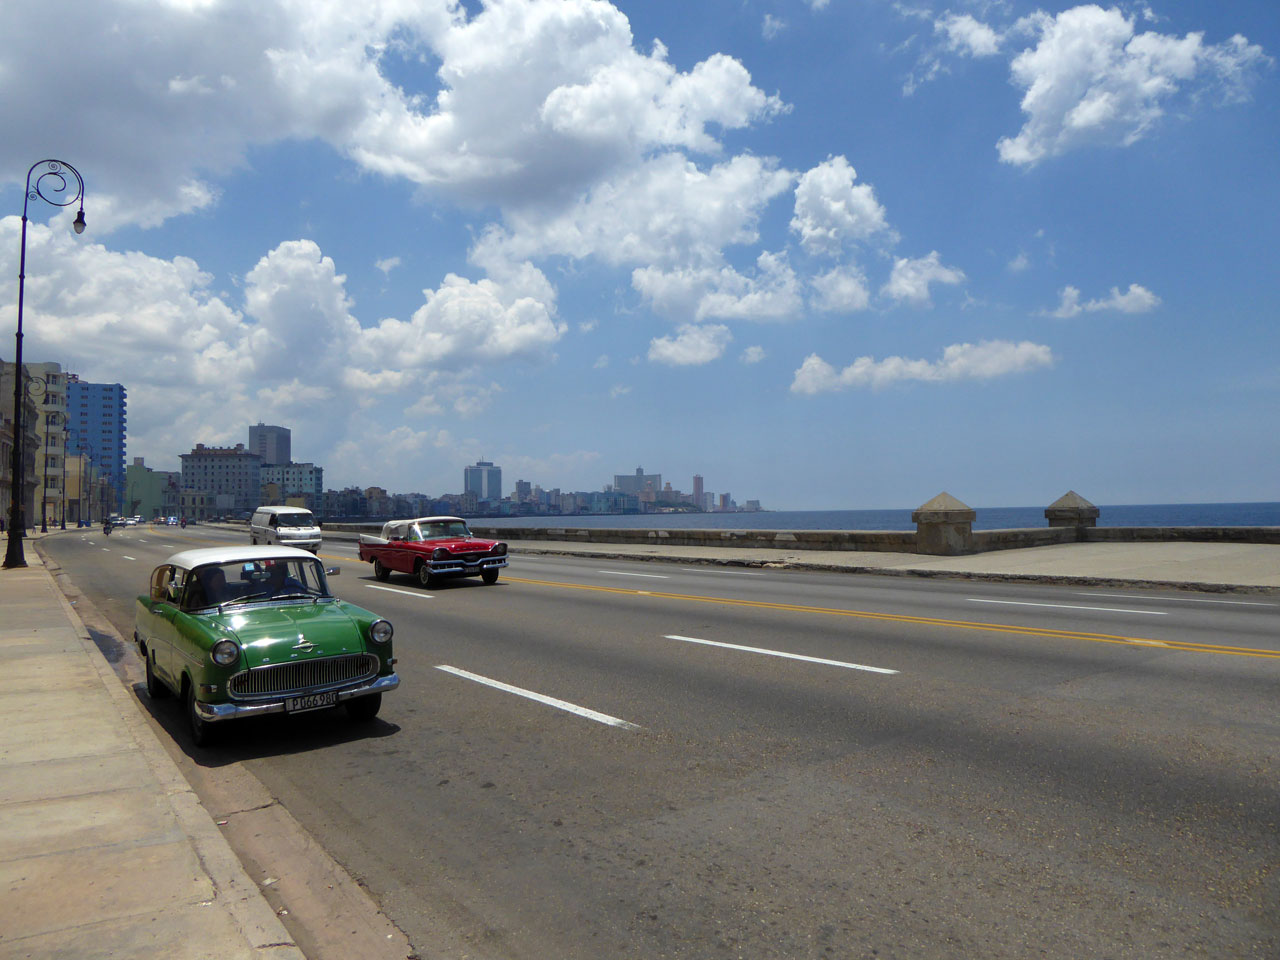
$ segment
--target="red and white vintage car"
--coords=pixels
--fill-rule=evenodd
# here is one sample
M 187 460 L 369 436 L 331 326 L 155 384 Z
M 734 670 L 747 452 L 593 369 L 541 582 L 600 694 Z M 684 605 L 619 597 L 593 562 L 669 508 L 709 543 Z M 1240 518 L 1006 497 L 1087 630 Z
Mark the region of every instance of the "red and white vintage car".
M 361 535 L 359 539 L 359 559 L 371 562 L 377 580 L 386 581 L 392 572 L 412 573 L 423 587 L 434 587 L 443 578 L 480 576 L 487 585 L 496 582 L 501 568 L 507 565 L 507 545 L 500 541 L 472 537 L 464 519 L 450 516 L 433 516 L 413 519 L 388 521 L 382 528 L 381 536 Z

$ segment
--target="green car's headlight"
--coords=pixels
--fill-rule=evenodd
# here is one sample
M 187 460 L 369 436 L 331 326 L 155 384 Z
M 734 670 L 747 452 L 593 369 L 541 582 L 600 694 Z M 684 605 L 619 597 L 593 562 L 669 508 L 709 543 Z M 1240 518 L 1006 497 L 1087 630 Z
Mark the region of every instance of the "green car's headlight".
M 233 641 L 224 639 L 217 642 L 212 648 L 211 655 L 214 663 L 223 666 L 230 666 L 238 660 L 240 652 L 238 645 Z
M 390 641 L 393 635 L 393 628 L 391 623 L 384 619 L 379 619 L 370 626 L 369 633 L 371 639 L 378 644 L 384 644 Z

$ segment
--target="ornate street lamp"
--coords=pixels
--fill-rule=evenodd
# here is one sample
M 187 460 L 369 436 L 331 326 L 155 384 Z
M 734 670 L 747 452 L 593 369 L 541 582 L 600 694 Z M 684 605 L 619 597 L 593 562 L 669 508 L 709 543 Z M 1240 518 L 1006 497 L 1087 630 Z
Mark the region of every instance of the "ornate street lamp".
M 41 199 L 54 206 L 67 207 L 79 201 L 80 207 L 73 224 L 76 234 L 82 233 L 85 227 L 83 204 L 84 186 L 82 177 L 72 166 L 61 161 L 51 159 L 38 162 L 28 171 L 21 224 L 21 240 L 16 333 L 12 471 L 10 514 L 7 548 L 3 566 L 7 568 L 26 567 L 22 541 L 25 533 L 21 511 L 21 492 L 23 477 L 23 443 L 22 376 L 23 314 L 25 275 L 25 244 L 28 218 L 27 207 L 30 200 Z M 56 195 L 67 192 L 69 174 L 75 177 L 76 195 L 64 199 L 47 195 L 46 190 Z M 32 177 L 41 166 L 45 168 L 36 178 L 33 186 Z

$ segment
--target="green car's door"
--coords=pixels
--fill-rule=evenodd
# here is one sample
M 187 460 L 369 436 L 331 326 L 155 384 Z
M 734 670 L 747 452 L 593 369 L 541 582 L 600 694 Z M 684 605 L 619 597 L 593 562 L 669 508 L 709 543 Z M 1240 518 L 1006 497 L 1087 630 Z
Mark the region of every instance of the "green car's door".
M 178 630 L 176 622 L 180 615 L 179 602 L 182 584 L 186 572 L 168 565 L 157 568 L 153 573 L 147 607 L 146 640 L 155 672 L 168 686 L 180 691 L 180 673 L 175 661 L 174 648 Z

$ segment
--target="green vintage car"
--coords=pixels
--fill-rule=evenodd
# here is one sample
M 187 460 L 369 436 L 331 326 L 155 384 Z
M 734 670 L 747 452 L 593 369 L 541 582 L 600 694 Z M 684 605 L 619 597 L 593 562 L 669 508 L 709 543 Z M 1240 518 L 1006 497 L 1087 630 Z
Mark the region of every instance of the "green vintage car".
M 308 552 L 292 547 L 241 546 L 187 550 L 174 555 L 152 572 L 149 593 L 136 599 L 135 638 L 146 664 L 146 689 L 153 699 L 174 693 L 182 697 L 195 745 L 204 746 L 222 721 L 274 713 L 300 713 L 344 704 L 351 720 L 368 721 L 377 715 L 383 693 L 399 687 L 392 650 L 392 625 L 369 611 L 332 596 L 325 577 L 338 574 Z

